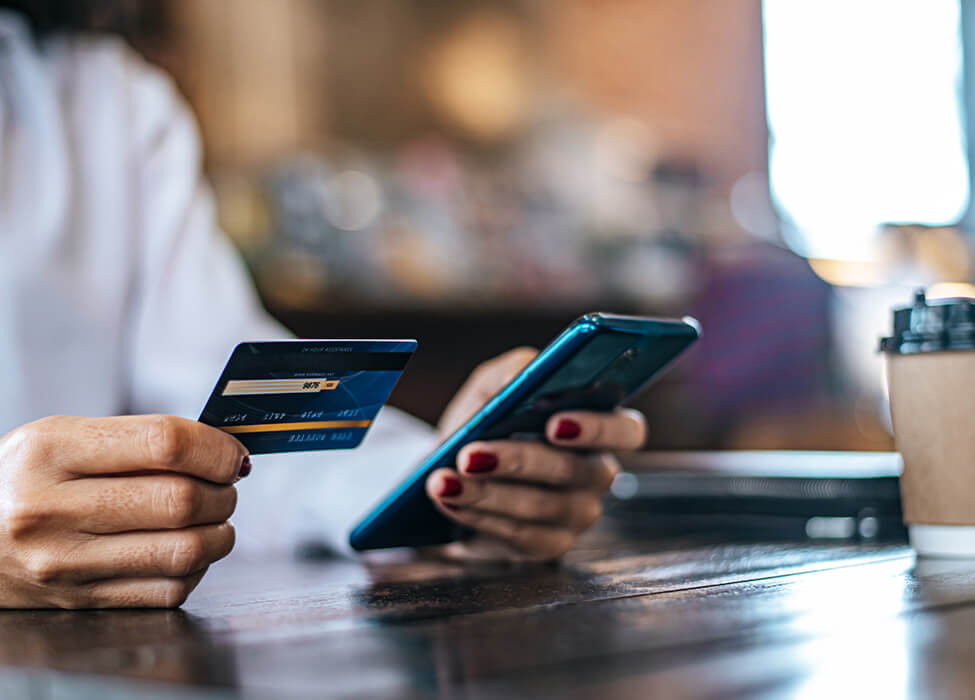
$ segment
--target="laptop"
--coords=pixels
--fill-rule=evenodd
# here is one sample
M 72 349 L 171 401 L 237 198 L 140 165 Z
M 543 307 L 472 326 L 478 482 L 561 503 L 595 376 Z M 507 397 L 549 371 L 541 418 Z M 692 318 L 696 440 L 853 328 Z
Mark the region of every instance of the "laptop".
M 729 536 L 794 539 L 881 541 L 906 540 L 906 529 L 903 524 L 899 488 L 902 461 L 898 452 L 717 451 L 713 452 L 647 452 L 624 457 L 624 471 L 615 479 L 606 506 L 607 516 L 619 527 L 630 532 L 646 534 L 717 534 Z

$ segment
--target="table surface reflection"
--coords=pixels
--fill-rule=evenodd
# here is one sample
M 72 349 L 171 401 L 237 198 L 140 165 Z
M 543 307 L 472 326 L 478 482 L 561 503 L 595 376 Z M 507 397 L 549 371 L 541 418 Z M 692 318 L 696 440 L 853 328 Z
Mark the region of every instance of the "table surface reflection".
M 393 554 L 368 561 L 286 559 L 251 561 L 234 556 L 215 566 L 181 611 L 0 612 L 0 694 L 4 697 L 189 697 L 234 696 L 287 698 L 340 696 L 501 698 L 506 697 L 781 697 L 785 696 L 968 697 L 975 681 L 975 562 L 917 560 L 903 543 L 862 545 L 638 539 L 601 531 L 592 535 L 558 567 L 465 567 Z

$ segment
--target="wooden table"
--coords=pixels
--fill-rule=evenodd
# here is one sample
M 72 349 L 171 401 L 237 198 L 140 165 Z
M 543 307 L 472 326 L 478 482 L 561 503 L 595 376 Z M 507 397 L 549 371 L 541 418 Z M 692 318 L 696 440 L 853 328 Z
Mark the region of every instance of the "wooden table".
M 863 545 L 687 540 L 652 541 L 623 537 L 605 528 L 592 536 L 559 567 L 466 567 L 389 555 L 370 562 L 283 559 L 257 562 L 232 557 L 216 566 L 181 611 L 0 612 L 0 698 L 90 697 L 94 698 L 247 696 L 276 698 L 337 696 L 505 698 L 708 697 L 965 697 L 975 688 L 975 562 L 917 560 L 903 543 Z

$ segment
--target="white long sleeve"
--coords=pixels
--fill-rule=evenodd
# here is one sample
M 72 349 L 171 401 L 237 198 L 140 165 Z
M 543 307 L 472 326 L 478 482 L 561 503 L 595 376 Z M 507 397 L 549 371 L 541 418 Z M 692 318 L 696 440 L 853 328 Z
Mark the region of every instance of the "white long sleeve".
M 120 42 L 109 40 L 61 40 L 38 52 L 15 18 L 0 11 L 0 39 L 9 49 L 0 52 L 0 182 L 39 182 L 34 201 L 8 196 L 17 189 L 0 190 L 0 407 L 0 432 L 38 417 L 58 413 L 93 415 L 158 412 L 196 418 L 235 343 L 288 336 L 263 310 L 237 253 L 216 227 L 212 197 L 200 175 L 200 144 L 193 118 L 166 76 L 146 64 Z M 423 423 L 393 409 L 385 409 L 359 450 L 254 457 L 254 473 L 239 485 L 238 548 L 247 551 L 285 548 L 312 542 L 343 549 L 349 526 L 433 445 L 433 431 Z
M 140 228 L 146 241 L 140 261 L 141 297 L 136 304 L 130 358 L 131 401 L 135 412 L 158 411 L 196 417 L 233 346 L 240 341 L 288 337 L 288 333 L 265 314 L 236 253 L 215 227 L 211 195 L 198 177 L 200 148 L 193 121 L 172 90 L 158 75 L 149 75 L 139 85 L 138 103 L 151 110 L 138 135 L 145 152 L 139 157 L 141 196 Z M 432 430 L 421 422 L 391 408 L 382 412 L 360 449 L 350 451 L 255 457 L 253 475 L 239 487 L 240 499 L 234 521 L 238 529 L 238 548 L 246 552 L 319 543 L 344 551 L 349 529 L 370 504 L 381 498 L 433 444 Z

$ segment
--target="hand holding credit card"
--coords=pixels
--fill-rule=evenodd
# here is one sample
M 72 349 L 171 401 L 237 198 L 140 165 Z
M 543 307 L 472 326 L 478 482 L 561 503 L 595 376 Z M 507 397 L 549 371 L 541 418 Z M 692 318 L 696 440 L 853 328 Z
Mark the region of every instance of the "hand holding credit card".
M 200 417 L 199 421 L 234 435 L 252 454 L 355 448 L 360 444 L 376 416 L 389 397 L 417 344 L 415 340 L 293 340 L 241 343 L 235 348 Z

